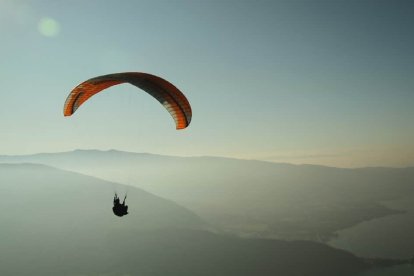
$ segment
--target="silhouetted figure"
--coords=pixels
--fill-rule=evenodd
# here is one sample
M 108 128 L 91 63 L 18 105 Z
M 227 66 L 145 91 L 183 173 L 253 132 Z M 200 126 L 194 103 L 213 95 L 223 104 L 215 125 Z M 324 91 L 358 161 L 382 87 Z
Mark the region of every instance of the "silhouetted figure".
M 120 200 L 117 195 L 116 193 L 113 201 L 114 205 L 112 209 L 113 209 L 114 214 L 120 217 L 121 217 L 128 214 L 128 207 L 126 204 L 125 206 L 126 194 L 123 201 L 121 205 Z

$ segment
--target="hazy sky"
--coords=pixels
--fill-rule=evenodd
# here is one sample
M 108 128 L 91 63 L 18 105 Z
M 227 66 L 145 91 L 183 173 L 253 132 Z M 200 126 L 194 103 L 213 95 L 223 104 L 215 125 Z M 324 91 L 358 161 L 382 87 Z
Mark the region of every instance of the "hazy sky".
M 0 103 L 1 154 L 19 154 L 61 151 L 83 148 L 111 149 L 177 155 L 213 155 L 260 159 L 293 163 L 310 163 L 337 166 L 401 166 L 414 165 L 414 1 L 334 1 L 156 1 L 44 0 L 34 1 L 0 0 Z M 157 101 L 133 86 L 121 85 L 95 96 L 71 117 L 63 117 L 63 104 L 68 93 L 79 83 L 93 76 L 124 71 L 136 71 L 152 73 L 168 79 L 186 94 L 193 108 L 193 121 L 188 129 L 176 132 L 173 120 Z

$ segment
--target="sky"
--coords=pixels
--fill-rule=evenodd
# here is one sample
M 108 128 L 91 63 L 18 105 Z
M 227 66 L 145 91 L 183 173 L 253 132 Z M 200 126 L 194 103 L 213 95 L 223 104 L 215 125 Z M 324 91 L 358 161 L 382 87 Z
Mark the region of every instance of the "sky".
M 109 149 L 183 156 L 221 156 L 302 164 L 317 164 L 341 167 L 388 166 L 414 166 L 414 35 L 414 1 L 338 1 L 299 0 L 283 1 L 177 1 L 160 1 L 40 0 L 36 1 L 0 0 L 0 103 L 0 154 L 24 154 L 82 149 Z M 177 131 L 171 117 L 157 101 L 133 86 L 119 85 L 95 96 L 70 117 L 63 117 L 63 104 L 70 91 L 81 82 L 99 75 L 129 71 L 144 72 L 161 76 L 174 84 L 186 95 L 192 106 L 193 118 L 190 127 Z

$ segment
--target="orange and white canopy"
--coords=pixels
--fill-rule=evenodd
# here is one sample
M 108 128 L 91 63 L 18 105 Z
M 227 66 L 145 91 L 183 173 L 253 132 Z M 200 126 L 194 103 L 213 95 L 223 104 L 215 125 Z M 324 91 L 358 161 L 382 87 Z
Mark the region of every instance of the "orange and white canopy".
M 191 107 L 187 99 L 181 91 L 172 84 L 164 79 L 151 74 L 136 72 L 126 72 L 124 73 L 118 73 L 100 76 L 90 79 L 80 84 L 71 91 L 65 102 L 64 109 L 64 116 L 70 116 L 86 101 L 94 95 L 112 86 L 124 83 L 129 83 L 143 90 L 155 98 L 164 106 L 174 119 L 177 129 L 184 129 L 191 123 L 192 113 Z

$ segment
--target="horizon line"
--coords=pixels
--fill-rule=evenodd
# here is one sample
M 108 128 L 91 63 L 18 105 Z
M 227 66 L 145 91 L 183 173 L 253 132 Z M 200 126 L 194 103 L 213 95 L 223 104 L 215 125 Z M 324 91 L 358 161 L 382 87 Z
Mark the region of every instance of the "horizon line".
M 130 154 L 150 155 L 157 156 L 176 158 L 216 158 L 236 160 L 243 161 L 251 161 L 282 165 L 301 166 L 309 166 L 330 168 L 351 170 L 354 169 L 401 169 L 414 168 L 414 166 L 371 166 L 349 167 L 339 167 L 326 165 L 307 163 L 299 163 L 277 162 L 269 160 L 258 159 L 252 158 L 245 158 L 224 156 L 206 155 L 198 155 L 184 156 L 164 154 L 144 152 L 138 152 L 122 150 L 114 149 L 84 149 L 78 148 L 80 149 L 66 150 L 68 151 L 46 152 L 42 152 L 23 154 L 1 154 L 0 152 L 0 157 L 24 157 L 40 155 L 44 155 L 63 154 L 77 152 L 99 152 L 103 153 L 108 152 L 114 152 Z

